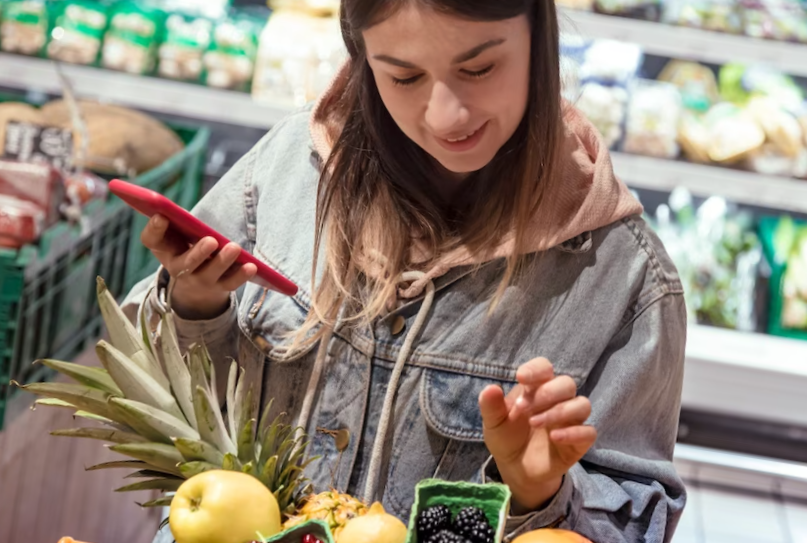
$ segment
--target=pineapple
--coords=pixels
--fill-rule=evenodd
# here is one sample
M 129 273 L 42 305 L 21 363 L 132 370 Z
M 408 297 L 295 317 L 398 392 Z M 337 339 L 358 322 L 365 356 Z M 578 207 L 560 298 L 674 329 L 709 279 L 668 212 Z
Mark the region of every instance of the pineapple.
M 284 529 L 290 528 L 312 519 L 324 520 L 328 523 L 334 536 L 337 537 L 349 520 L 367 513 L 368 509 L 364 503 L 349 495 L 334 490 L 307 497 L 296 515 L 288 519 L 284 525 Z
M 252 394 L 236 362 L 231 363 L 226 394 L 226 416 L 219 405 L 214 367 L 205 346 L 195 345 L 184 356 L 180 353 L 171 309 L 162 318 L 159 346 L 148 334 L 143 314 L 139 315 L 143 334 L 136 332 L 99 277 L 97 292 L 102 314 L 109 332 L 111 344 L 100 340 L 96 349 L 104 368 L 97 368 L 52 360 L 41 360 L 43 364 L 71 378 L 75 383 L 32 383 L 20 388 L 42 397 L 35 404 L 74 409 L 76 417 L 97 423 L 86 427 L 54 431 L 54 435 L 97 439 L 113 443 L 110 449 L 131 459 L 104 463 L 87 469 L 128 468 L 136 471 L 127 477 L 142 479 L 117 491 L 161 490 L 167 492 L 176 491 L 184 480 L 202 472 L 214 469 L 238 470 L 255 476 L 273 492 L 285 518 L 294 515 L 311 488 L 302 472 L 313 459 L 305 459 L 308 438 L 278 418 L 269 421 L 270 405 L 266 407 L 259 421 L 251 417 Z M 170 505 L 171 497 L 163 497 L 140 505 L 147 507 Z

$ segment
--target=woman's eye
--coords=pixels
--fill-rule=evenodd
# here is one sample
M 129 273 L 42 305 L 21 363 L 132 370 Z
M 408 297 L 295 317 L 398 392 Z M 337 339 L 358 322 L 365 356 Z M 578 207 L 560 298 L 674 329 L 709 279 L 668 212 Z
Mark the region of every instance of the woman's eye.
M 418 81 L 421 77 L 421 75 L 417 75 L 409 78 L 402 79 L 393 77 L 393 84 L 399 86 L 408 86 L 413 84 Z
M 464 74 L 474 78 L 480 78 L 485 76 L 490 73 L 493 69 L 495 65 L 491 65 L 479 71 L 462 70 Z

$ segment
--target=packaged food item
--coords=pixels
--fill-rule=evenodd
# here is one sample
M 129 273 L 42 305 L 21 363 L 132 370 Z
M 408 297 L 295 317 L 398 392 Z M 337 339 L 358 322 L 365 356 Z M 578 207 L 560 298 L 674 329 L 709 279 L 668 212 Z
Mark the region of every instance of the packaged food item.
M 594 0 L 594 10 L 601 13 L 651 21 L 659 21 L 661 17 L 662 5 L 661 0 Z
M 595 40 L 584 51 L 580 75 L 581 80 L 626 86 L 633 81 L 642 62 L 643 56 L 641 49 L 638 45 L 611 40 Z
M 585 11 L 592 11 L 594 6 L 594 0 L 557 0 L 556 3 L 559 6 L 569 9 Z
M 161 7 L 170 13 L 179 13 L 195 17 L 203 17 L 212 20 L 219 20 L 223 18 L 227 15 L 227 11 L 231 3 L 230 0 L 162 0 Z
M 772 67 L 761 64 L 747 66 L 742 64 L 730 63 L 722 67 L 720 71 L 720 92 L 726 99 L 741 103 L 757 95 L 766 96 L 776 101 L 780 106 L 793 112 L 799 111 L 804 104 L 805 96 L 803 91 L 793 78 Z
M 743 16 L 743 32 L 750 37 L 786 41 L 807 42 L 807 10 L 802 2 L 798 0 L 741 0 Z
M 0 155 L 6 147 L 6 136 L 7 126 L 9 122 L 19 123 L 44 124 L 40 111 L 31 105 L 19 102 L 2 102 L 0 105 Z
M 59 220 L 59 208 L 64 200 L 64 185 L 60 173 L 49 165 L 42 163 L 27 163 L 4 159 L 0 159 L 0 194 L 11 196 L 32 202 L 44 211 L 45 219 L 48 225 Z
M 609 148 L 613 148 L 621 139 L 623 135 L 623 127 L 628 105 L 628 92 L 621 86 L 608 86 L 597 83 L 591 82 L 582 86 L 581 93 L 576 105 L 598 130 Z
M 776 100 L 763 96 L 757 96 L 750 100 L 745 109 L 756 121 L 762 128 L 768 141 L 778 153 L 785 157 L 794 158 L 805 150 L 803 129 L 795 116 L 780 106 Z
M 38 239 L 45 227 L 45 211 L 36 204 L 32 202 L 0 193 L 0 247 L 10 249 L 17 249 Z
M 719 87 L 714 72 L 709 68 L 699 63 L 676 60 L 672 60 L 666 64 L 657 80 L 671 83 L 679 89 L 683 106 L 689 110 L 702 113 L 707 111 L 720 100 Z
M 159 49 L 159 57 L 158 74 L 163 77 L 174 79 L 197 82 L 201 80 L 203 69 L 203 58 L 210 45 L 213 31 L 213 23 L 209 18 L 188 16 L 179 13 L 175 13 L 167 17 L 165 29 L 165 38 Z
M 685 110 L 682 115 L 678 133 L 678 141 L 685 157 L 691 162 L 707 164 L 711 161 L 709 154 L 709 150 L 711 143 L 711 136 L 709 130 L 704 123 L 701 115 Z
M 90 0 L 65 0 L 56 6 L 55 18 L 50 40 L 47 46 L 47 56 L 52 59 L 72 63 L 90 65 L 96 62 L 107 25 L 107 6 L 103 3 Z
M 743 24 L 742 9 L 740 3 L 736 0 L 666 0 L 662 20 L 669 24 L 690 27 L 735 34 L 743 33 Z
M 101 64 L 106 68 L 141 75 L 150 73 L 155 69 L 157 47 L 162 38 L 165 12 L 147 3 L 127 0 L 120 0 L 111 10 L 108 29 L 104 37 Z
M 760 327 L 760 309 L 756 302 L 757 279 L 762 256 L 762 245 L 754 230 L 754 220 L 750 213 L 742 212 L 719 197 L 712 197 L 696 208 L 688 190 L 679 188 L 673 191 L 667 204 L 660 205 L 649 221 L 658 234 L 676 265 L 683 284 L 688 314 L 691 321 L 716 326 L 754 332 Z
M 771 143 L 767 143 L 758 150 L 750 154 L 745 165 L 746 169 L 765 175 L 789 177 L 795 177 L 801 179 L 807 178 L 807 149 L 803 148 L 796 156 L 789 156 L 783 153 L 779 147 Z
M 84 167 L 103 174 L 120 175 L 145 172 L 161 164 L 183 148 L 184 144 L 177 134 L 162 123 L 143 113 L 118 106 L 109 105 L 88 101 L 81 101 L 79 105 L 82 117 L 86 125 L 88 136 L 86 161 Z M 73 127 L 70 109 L 64 101 L 58 100 L 44 105 L 41 110 L 45 122 L 54 126 L 73 129 L 73 140 L 76 148 L 81 148 L 82 144 L 81 134 Z
M 106 180 L 91 172 L 87 171 L 81 171 L 72 173 L 66 174 L 64 179 L 66 198 L 70 204 L 82 207 L 94 200 L 105 200 L 108 194 L 108 184 Z
M 678 137 L 678 129 L 682 111 L 680 93 L 674 85 L 657 81 L 639 80 L 633 89 L 627 115 L 626 133 L 623 147 L 626 152 L 664 158 L 675 158 L 679 154 Z
M 272 9 L 276 11 L 294 11 L 314 17 L 332 17 L 339 13 L 340 0 L 269 0 L 269 4 Z
M 714 162 L 724 164 L 734 164 L 739 162 L 762 147 L 766 140 L 765 133 L 753 117 L 749 113 L 735 105 L 727 103 L 721 103 L 711 109 L 704 118 L 705 124 L 710 133 L 711 143 L 709 147 L 709 158 Z
M 342 38 L 338 19 L 331 17 L 313 17 L 301 12 L 288 10 L 274 13 L 261 34 L 260 46 L 252 92 L 257 101 L 302 105 L 314 99 L 324 90 L 346 57 L 346 52 Z
M 0 50 L 8 52 L 29 55 L 40 55 L 47 41 L 48 25 L 48 13 L 47 6 L 44 0 L 4 0 L 0 5 Z
M 773 304 L 774 309 L 781 306 L 780 314 L 771 314 L 771 324 L 775 329 L 771 332 L 807 331 L 807 224 L 802 221 L 797 221 L 787 215 L 778 219 L 762 219 L 762 230 L 766 240 L 767 254 L 774 268 L 774 280 L 778 275 L 780 283 L 772 282 L 773 296 L 781 297 L 780 304 Z
M 244 91 L 249 91 L 255 68 L 255 61 L 258 49 L 258 39 L 266 20 L 245 12 L 236 12 L 225 20 L 216 24 L 213 32 L 211 48 L 204 54 L 203 63 L 205 71 L 204 80 L 206 85 L 217 88 Z M 301 42 L 297 42 L 297 46 L 302 46 Z

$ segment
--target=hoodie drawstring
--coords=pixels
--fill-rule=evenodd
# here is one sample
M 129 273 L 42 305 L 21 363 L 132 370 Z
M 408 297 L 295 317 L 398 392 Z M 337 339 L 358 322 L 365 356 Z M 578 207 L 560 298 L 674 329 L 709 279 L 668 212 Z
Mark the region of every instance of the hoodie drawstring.
M 366 503 L 370 503 L 381 489 L 377 488 L 385 445 L 390 425 L 395 397 L 403 370 L 412 351 L 414 343 L 424 324 L 433 304 L 435 293 L 434 283 L 430 279 L 426 284 L 425 295 L 412 326 L 407 332 L 388 384 L 374 442 L 363 496 Z M 309 380 L 298 422 L 298 437 L 308 425 L 314 400 L 321 378 L 327 357 L 328 347 L 334 332 L 333 327 L 329 327 L 321 339 L 311 376 Z M 401 275 L 400 283 L 417 281 L 426 275 L 422 272 L 406 272 Z
M 377 431 L 375 438 L 363 498 L 368 503 L 372 501 L 380 489 L 377 488 L 383 455 L 384 447 L 389 429 L 395 397 L 403 370 L 412 350 L 414 343 L 426 319 L 434 301 L 435 287 L 433 282 L 429 281 L 426 285 L 425 296 L 423 300 L 411 329 L 407 331 L 405 339 L 398 356 L 387 389 Z M 410 282 L 422 278 L 425 274 L 421 272 L 406 272 L 402 274 L 400 282 Z

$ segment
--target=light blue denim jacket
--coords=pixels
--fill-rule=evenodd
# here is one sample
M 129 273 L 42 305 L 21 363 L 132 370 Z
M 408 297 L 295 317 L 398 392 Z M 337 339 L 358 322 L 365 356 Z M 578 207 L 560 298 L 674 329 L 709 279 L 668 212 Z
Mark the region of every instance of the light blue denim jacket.
M 418 298 L 385 317 L 356 328 L 337 327 L 327 343 L 322 377 L 316 390 L 307 429 L 312 439 L 309 453 L 322 457 L 307 470 L 318 491 L 334 487 L 367 499 L 381 499 L 388 512 L 408 520 L 416 482 L 429 477 L 480 482 L 496 478 L 496 470 L 483 441 L 481 417 L 477 402 L 481 390 L 491 383 L 513 388 L 517 366 L 539 356 L 552 360 L 557 373 L 571 376 L 594 406 L 590 421 L 600 433 L 596 444 L 564 478 L 560 491 L 543 510 L 508 518 L 507 538 L 548 525 L 574 530 L 599 543 L 670 541 L 685 504 L 685 490 L 671 463 L 677 430 L 683 373 L 686 320 L 682 288 L 675 269 L 658 239 L 638 216 L 596 230 L 530 259 L 522 276 L 509 287 L 498 310 L 489 315 L 489 296 L 501 280 L 503 261 L 493 261 L 477 269 L 458 267 L 434 281 L 435 298 L 425 313 Z M 202 338 L 221 364 L 228 355 L 239 360 L 254 383 L 262 383 L 262 403 L 274 398 L 274 411 L 286 411 L 294 421 L 299 416 L 318 350 L 290 355 L 279 348 L 287 334 L 300 326 L 311 304 L 310 280 L 319 164 L 308 130 L 309 111 L 304 109 L 279 124 L 221 180 L 193 211 L 197 216 L 298 284 L 301 291 L 292 299 L 249 283 L 232 301 L 229 311 L 210 321 L 179 321 L 178 331 L 185 346 Z M 410 336 L 417 314 L 425 318 L 405 361 L 395 394 L 378 471 L 377 496 L 363 496 L 387 388 L 405 339 Z M 130 312 L 145 300 L 152 277 L 134 288 L 125 305 Z M 349 429 L 352 439 L 341 455 L 328 431 Z M 160 303 L 157 295 L 148 300 L 148 308 Z

